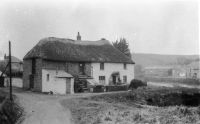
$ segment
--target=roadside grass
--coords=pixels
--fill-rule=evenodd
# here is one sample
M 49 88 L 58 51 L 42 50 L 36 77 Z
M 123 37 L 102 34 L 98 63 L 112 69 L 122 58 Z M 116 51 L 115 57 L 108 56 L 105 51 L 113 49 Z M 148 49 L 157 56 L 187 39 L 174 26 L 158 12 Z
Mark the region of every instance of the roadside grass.
M 0 106 L 2 102 L 3 102 L 7 95 L 8 94 L 0 90 Z
M 157 88 L 147 87 L 145 88 L 140 88 L 132 92 L 115 93 L 91 96 L 91 97 L 80 98 L 66 99 L 60 103 L 65 107 L 70 108 L 75 123 L 78 124 L 144 124 L 142 123 L 153 124 L 157 123 L 164 124 L 180 124 L 184 123 L 193 124 L 200 123 L 200 106 L 198 105 L 192 106 L 194 105 L 186 105 L 182 104 L 182 96 L 176 94 L 190 94 L 192 96 L 199 93 L 199 90 L 195 89 L 179 88 Z M 171 97 L 170 94 L 174 94 Z M 179 98 L 176 97 L 181 97 Z
M 13 99 L 12 103 L 8 97 L 8 93 L 3 91 L 0 91 L 0 124 L 13 124 L 17 123 L 20 124 L 23 120 L 23 108 L 18 104 L 16 96 L 13 95 Z

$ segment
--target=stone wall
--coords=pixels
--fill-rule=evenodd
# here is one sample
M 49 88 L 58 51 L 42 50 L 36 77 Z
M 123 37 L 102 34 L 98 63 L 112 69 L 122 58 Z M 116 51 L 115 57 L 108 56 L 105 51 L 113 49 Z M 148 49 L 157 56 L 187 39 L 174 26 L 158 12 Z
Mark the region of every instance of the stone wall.
M 30 82 L 29 77 L 32 72 L 31 73 L 32 69 L 31 71 L 32 64 L 32 60 L 24 60 L 23 63 L 23 88 L 28 89 L 30 85 Z
M 67 66 L 66 68 L 65 62 L 52 61 L 44 60 L 43 59 L 42 68 L 45 69 L 53 69 L 57 70 L 55 69 L 60 70 L 66 70 Z
M 92 68 L 91 63 L 86 63 L 85 66 L 85 71 L 86 75 L 93 77 L 92 76 Z
M 67 79 L 66 84 L 66 93 L 69 94 L 71 93 L 71 79 L 67 78 L 66 81 Z
M 42 81 L 42 59 L 36 59 L 36 71 L 34 75 L 34 89 L 32 90 L 37 91 L 41 92 L 42 90 L 42 83 L 41 85 Z
M 30 75 L 32 75 L 32 60 L 30 59 L 28 60 L 24 60 L 23 63 L 23 88 L 28 89 L 30 88 Z M 41 83 L 42 79 L 41 74 L 42 74 L 41 70 L 42 64 L 42 59 L 36 59 L 36 68 L 35 66 L 36 71 L 34 75 L 33 76 L 34 87 L 33 90 L 36 91 L 41 91 L 41 87 L 42 87 Z
M 35 69 L 36 71 L 34 75 L 33 76 L 34 87 L 33 90 L 41 92 L 42 90 L 42 69 L 51 69 L 64 70 L 72 75 L 76 78 L 78 77 L 79 73 L 79 63 L 71 62 L 65 62 L 51 61 L 39 59 L 37 57 L 36 61 L 36 65 Z M 30 75 L 32 75 L 32 60 L 30 59 L 28 60 L 24 60 L 23 69 L 23 88 L 28 89 L 30 88 Z M 87 76 L 92 76 L 92 68 L 91 63 L 85 63 L 85 72 Z
M 66 71 L 75 77 L 77 77 L 79 74 L 79 63 L 66 63 L 67 68 L 68 67 Z
M 79 63 L 66 63 L 66 68 L 68 69 L 65 71 L 71 74 L 75 77 L 79 75 Z M 85 63 L 85 72 L 87 76 L 92 76 L 91 73 L 92 75 L 91 71 L 92 72 L 91 68 L 92 70 L 91 63 Z

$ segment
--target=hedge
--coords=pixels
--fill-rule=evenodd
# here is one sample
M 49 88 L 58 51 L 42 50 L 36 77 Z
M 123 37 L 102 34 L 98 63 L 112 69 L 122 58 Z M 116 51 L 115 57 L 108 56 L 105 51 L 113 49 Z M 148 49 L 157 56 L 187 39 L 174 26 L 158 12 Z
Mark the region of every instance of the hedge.
M 107 92 L 112 91 L 124 91 L 128 90 L 128 85 L 113 85 L 111 86 L 105 86 Z

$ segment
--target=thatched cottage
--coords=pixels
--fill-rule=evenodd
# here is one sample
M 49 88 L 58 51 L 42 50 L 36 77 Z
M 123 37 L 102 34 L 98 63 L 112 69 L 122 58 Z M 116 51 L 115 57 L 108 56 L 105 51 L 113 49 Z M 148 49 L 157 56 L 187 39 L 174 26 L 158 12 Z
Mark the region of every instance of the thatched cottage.
M 134 77 L 134 62 L 129 58 L 122 53 L 111 45 L 107 40 L 103 39 L 96 41 L 82 41 L 81 37 L 78 32 L 77 40 L 68 39 L 51 37 L 42 39 L 27 53 L 23 59 L 23 71 L 24 69 L 23 78 L 23 88 L 30 88 L 36 91 L 47 92 L 51 91 L 64 94 L 65 93 L 73 93 L 74 89 L 74 84 L 80 83 L 82 81 L 92 85 L 96 84 L 109 85 L 114 85 L 118 83 L 129 83 Z

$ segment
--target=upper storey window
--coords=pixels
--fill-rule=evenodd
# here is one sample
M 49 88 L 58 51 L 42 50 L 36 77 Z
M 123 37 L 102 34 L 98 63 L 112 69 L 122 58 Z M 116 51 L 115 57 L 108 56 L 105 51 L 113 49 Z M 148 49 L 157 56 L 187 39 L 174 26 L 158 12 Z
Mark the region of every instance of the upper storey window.
M 104 63 L 100 63 L 100 70 L 104 70 Z

